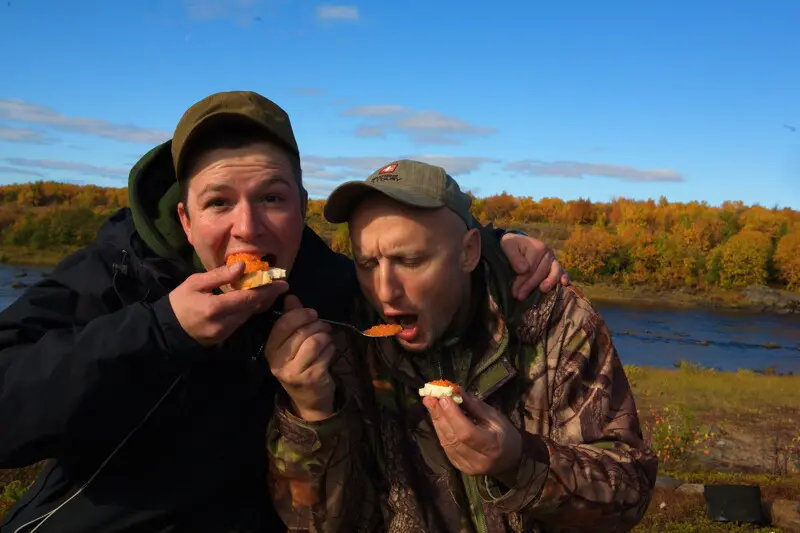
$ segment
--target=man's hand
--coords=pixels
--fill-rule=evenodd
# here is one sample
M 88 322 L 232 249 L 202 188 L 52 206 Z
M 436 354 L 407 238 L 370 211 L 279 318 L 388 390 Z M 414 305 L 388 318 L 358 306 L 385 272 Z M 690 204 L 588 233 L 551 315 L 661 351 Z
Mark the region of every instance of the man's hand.
M 531 237 L 506 232 L 501 239 L 501 247 L 518 275 L 514 280 L 512 287 L 512 293 L 515 298 L 521 301 L 528 297 L 537 287 L 542 292 L 548 292 L 554 288 L 558 282 L 565 286 L 569 285 L 569 276 L 567 272 L 555 258 L 554 252 L 541 241 Z
M 507 418 L 495 409 L 462 392 L 464 412 L 451 398 L 442 398 L 424 397 L 423 402 L 430 412 L 433 424 L 443 448 L 453 466 L 467 475 L 488 475 L 496 478 L 508 487 L 513 487 L 516 477 L 516 470 L 521 460 L 522 448 L 522 438 L 519 432 Z
M 335 353 L 335 347 L 330 332 L 330 325 L 317 319 L 317 314 L 315 310 L 304 307 L 295 295 L 288 295 L 285 299 L 285 314 L 274 324 L 265 348 L 265 353 L 272 372 L 282 385 L 291 399 L 296 414 L 301 418 L 311 421 L 322 420 L 332 415 L 334 411 L 335 384 L 329 372 L 329 366 Z
M 229 267 L 222 266 L 210 271 L 191 275 L 180 285 L 170 292 L 169 301 L 180 325 L 194 339 L 203 346 L 209 346 L 222 342 L 253 315 L 266 309 L 273 304 L 276 298 L 289 288 L 285 281 L 277 281 L 268 285 L 246 290 L 231 291 L 220 295 L 213 294 L 213 291 L 239 278 L 244 272 L 244 264 L 240 262 Z

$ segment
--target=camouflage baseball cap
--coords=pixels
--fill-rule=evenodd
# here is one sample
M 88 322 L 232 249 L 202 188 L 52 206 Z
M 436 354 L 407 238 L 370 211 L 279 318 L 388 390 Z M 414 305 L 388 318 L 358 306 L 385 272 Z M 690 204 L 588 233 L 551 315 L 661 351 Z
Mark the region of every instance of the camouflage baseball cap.
M 186 154 L 186 149 L 195 134 L 210 121 L 224 117 L 241 120 L 248 122 L 264 131 L 266 137 L 279 143 L 299 159 L 299 152 L 288 114 L 278 105 L 261 95 L 251 91 L 231 91 L 215 93 L 199 101 L 190 107 L 183 115 L 175 129 L 171 149 L 176 178 L 180 178 L 184 170 L 182 156 Z
M 472 199 L 468 194 L 462 192 L 457 182 L 441 167 L 413 160 L 397 160 L 377 170 L 364 181 L 351 181 L 338 186 L 330 195 L 324 207 L 324 216 L 330 223 L 343 223 L 349 220 L 353 212 L 365 195 L 371 192 L 379 192 L 403 204 L 414 207 L 430 209 L 445 207 L 457 214 L 466 224 L 468 228 L 474 227 L 474 218 L 470 211 Z

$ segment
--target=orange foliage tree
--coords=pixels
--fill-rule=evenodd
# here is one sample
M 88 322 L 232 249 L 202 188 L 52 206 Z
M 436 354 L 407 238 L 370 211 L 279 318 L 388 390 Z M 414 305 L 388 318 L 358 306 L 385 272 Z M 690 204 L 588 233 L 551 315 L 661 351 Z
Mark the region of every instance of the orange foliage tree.
M 766 284 L 800 291 L 800 211 L 748 205 L 738 201 L 711 206 L 704 202 L 671 203 L 664 198 L 642 201 L 620 198 L 604 203 L 582 199 L 567 201 L 557 198 L 518 197 L 505 193 L 486 197 L 472 195 L 471 213 L 483 224 L 491 223 L 496 227 L 520 229 L 544 241 L 555 250 L 575 281 L 594 282 L 604 281 L 648 286 L 661 289 L 681 288 L 701 291 L 716 287 L 735 288 L 750 284 Z M 40 181 L 0 187 L 0 243 L 34 247 L 61 246 L 74 247 L 91 240 L 107 215 L 128 203 L 127 190 Z M 306 224 L 330 243 L 332 249 L 351 255 L 347 226 L 329 224 L 323 217 L 324 200 L 309 200 Z

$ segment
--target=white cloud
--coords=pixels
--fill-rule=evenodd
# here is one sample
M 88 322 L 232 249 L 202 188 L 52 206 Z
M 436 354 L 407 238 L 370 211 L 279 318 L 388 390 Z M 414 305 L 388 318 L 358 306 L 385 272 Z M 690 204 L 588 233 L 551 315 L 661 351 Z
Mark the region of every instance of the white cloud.
M 49 159 L 31 159 L 14 157 L 6 158 L 6 162 L 17 167 L 27 167 L 40 169 L 57 170 L 75 172 L 83 174 L 109 178 L 126 178 L 130 172 L 128 168 L 100 166 L 87 163 Z
M 32 170 L 6 166 L 0 166 L 0 173 L 5 174 L 13 174 L 17 175 L 39 177 L 44 178 L 43 174 L 37 171 Z
M 392 132 L 406 135 L 419 144 L 444 145 L 453 145 L 460 144 L 464 137 L 476 137 L 492 135 L 498 131 L 494 128 L 476 125 L 459 118 L 445 115 L 435 110 L 419 110 L 399 105 L 361 105 L 344 110 L 341 115 L 347 117 L 354 117 L 363 118 L 365 122 L 356 127 L 354 132 L 357 136 L 368 137 L 384 137 Z
M 453 156 L 427 154 L 410 154 L 412 155 L 388 156 L 341 157 L 306 156 L 302 158 L 303 175 L 304 179 L 336 181 L 348 179 L 364 179 L 376 170 L 394 160 L 401 159 L 409 159 L 422 161 L 443 167 L 452 176 L 464 175 L 478 170 L 487 163 L 496 163 L 497 161 L 489 158 L 481 157 Z
M 358 7 L 353 5 L 325 5 L 321 6 L 318 6 L 316 12 L 318 20 L 333 21 L 357 21 L 360 19 L 360 15 Z
M 191 21 L 204 22 L 225 19 L 229 19 L 245 27 L 255 21 L 260 21 L 261 17 L 257 15 L 259 8 L 259 0 L 184 0 L 184 4 Z
M 60 113 L 50 107 L 34 104 L 19 100 L 0 99 L 0 120 L 5 120 L 28 124 L 38 124 L 62 131 L 90 135 L 123 141 L 150 144 L 157 144 L 163 142 L 171 137 L 171 132 L 125 124 L 116 124 L 100 119 L 81 117 L 71 117 Z
M 685 181 L 683 174 L 671 169 L 639 169 L 629 166 L 609 164 L 566 161 L 557 161 L 549 162 L 537 160 L 524 160 L 506 164 L 505 169 L 511 172 L 531 176 L 543 176 L 573 178 L 583 178 L 589 176 L 600 176 L 632 182 L 680 182 Z
M 0 126 L 0 141 L 25 143 L 34 144 L 44 144 L 53 141 L 36 131 L 28 129 Z

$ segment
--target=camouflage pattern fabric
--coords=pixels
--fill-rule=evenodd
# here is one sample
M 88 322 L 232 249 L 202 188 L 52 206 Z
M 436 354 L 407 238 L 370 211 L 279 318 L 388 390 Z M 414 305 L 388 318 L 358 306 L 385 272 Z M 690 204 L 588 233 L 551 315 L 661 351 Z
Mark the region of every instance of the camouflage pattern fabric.
M 285 407 L 278 410 L 268 432 L 268 450 L 272 461 L 271 482 L 277 508 L 291 531 L 325 532 L 364 531 L 451 533 L 613 532 L 628 531 L 641 519 L 650 502 L 657 472 L 657 459 L 643 441 L 633 395 L 609 331 L 599 314 L 575 287 L 559 287 L 539 298 L 537 305 L 522 312 L 518 327 L 510 330 L 492 296 L 487 294 L 478 323 L 486 329 L 465 342 L 417 358 L 403 352 L 391 340 L 369 341 L 341 338 L 342 354 L 336 364 L 342 392 L 341 409 L 331 419 L 312 424 L 293 417 Z M 523 436 L 523 455 L 514 487 L 504 487 L 491 477 L 463 475 L 449 464 L 416 389 L 426 381 L 440 377 L 443 362 L 447 378 L 457 381 L 469 392 L 507 415 Z

